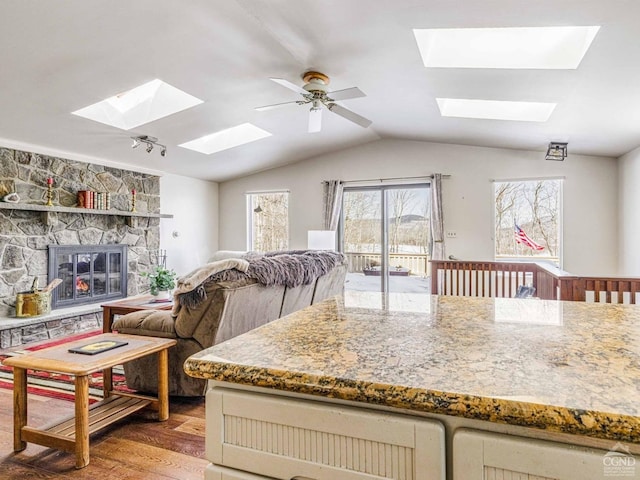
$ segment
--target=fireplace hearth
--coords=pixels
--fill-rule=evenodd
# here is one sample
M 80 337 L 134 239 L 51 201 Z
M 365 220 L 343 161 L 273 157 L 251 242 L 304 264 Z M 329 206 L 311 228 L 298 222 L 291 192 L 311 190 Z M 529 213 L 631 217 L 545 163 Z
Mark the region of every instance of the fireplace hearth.
M 62 279 L 62 283 L 55 289 L 52 298 L 52 309 L 61 308 L 122 298 L 127 296 L 127 245 L 121 244 L 111 245 L 48 245 L 48 281 L 58 278 Z

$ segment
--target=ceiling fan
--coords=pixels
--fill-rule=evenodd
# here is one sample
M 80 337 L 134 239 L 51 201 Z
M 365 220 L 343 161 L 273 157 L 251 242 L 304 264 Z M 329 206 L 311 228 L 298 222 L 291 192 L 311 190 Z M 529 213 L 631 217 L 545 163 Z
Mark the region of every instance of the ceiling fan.
M 365 128 L 371 125 L 372 121 L 336 103 L 338 101 L 362 97 L 366 96 L 361 90 L 355 87 L 330 92 L 328 91 L 329 77 L 321 72 L 310 71 L 303 74 L 304 86 L 300 87 L 287 80 L 279 78 L 269 78 L 273 81 L 285 87 L 302 95 L 303 99 L 294 101 L 258 107 L 254 110 L 262 111 L 294 104 L 301 105 L 311 104 L 308 128 L 308 133 L 315 133 L 321 130 L 323 106 L 332 112 Z

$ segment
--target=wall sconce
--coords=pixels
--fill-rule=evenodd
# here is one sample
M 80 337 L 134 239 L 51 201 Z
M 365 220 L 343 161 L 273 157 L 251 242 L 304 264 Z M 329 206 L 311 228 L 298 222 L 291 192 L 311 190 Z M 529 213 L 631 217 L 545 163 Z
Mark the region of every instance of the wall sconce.
M 547 160 L 559 161 L 563 161 L 567 156 L 567 143 L 550 142 L 548 148 L 545 158 Z
M 146 144 L 146 152 L 150 154 L 155 146 L 161 147 L 160 156 L 166 156 L 167 148 L 166 146 L 158 143 L 158 139 L 155 137 L 145 135 L 141 135 L 136 137 L 130 137 L 133 141 L 132 148 L 134 149 L 138 147 L 142 143 Z

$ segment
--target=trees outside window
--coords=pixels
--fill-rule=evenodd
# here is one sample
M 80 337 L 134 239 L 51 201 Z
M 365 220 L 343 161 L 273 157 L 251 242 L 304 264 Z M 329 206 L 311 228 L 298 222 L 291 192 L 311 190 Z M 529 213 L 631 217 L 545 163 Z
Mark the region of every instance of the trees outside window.
M 379 253 L 382 247 L 381 230 L 382 202 L 386 200 L 387 225 L 386 225 L 388 248 L 389 253 L 408 253 L 427 254 L 429 238 L 429 216 L 430 218 L 428 188 L 409 188 L 396 187 L 384 189 L 385 197 L 381 195 L 382 189 L 346 189 L 343 198 L 343 228 L 344 252 Z
M 548 259 L 559 264 L 561 252 L 561 215 L 562 181 L 557 179 L 540 179 L 537 180 L 495 182 L 495 255 L 497 259 L 506 258 L 529 258 L 533 257 Z M 540 245 L 541 249 L 532 248 L 525 242 L 517 242 L 516 226 L 520 228 L 533 243 Z
M 343 198 L 343 226 L 344 252 L 380 253 L 381 245 L 381 199 L 379 191 L 357 191 L 345 190 Z
M 248 249 L 263 252 L 281 250 L 287 250 L 289 246 L 288 192 L 271 192 L 265 193 L 247 194 L 248 216 Z

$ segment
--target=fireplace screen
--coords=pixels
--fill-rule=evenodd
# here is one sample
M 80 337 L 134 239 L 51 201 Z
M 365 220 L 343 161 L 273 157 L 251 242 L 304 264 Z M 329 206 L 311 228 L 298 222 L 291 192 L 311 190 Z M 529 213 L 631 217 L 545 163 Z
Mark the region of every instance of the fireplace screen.
M 49 270 L 48 275 L 49 281 L 55 278 L 59 278 L 63 281 L 54 291 L 52 298 L 52 308 L 61 308 L 75 305 L 91 303 L 120 298 L 127 296 L 127 245 L 49 245 Z

